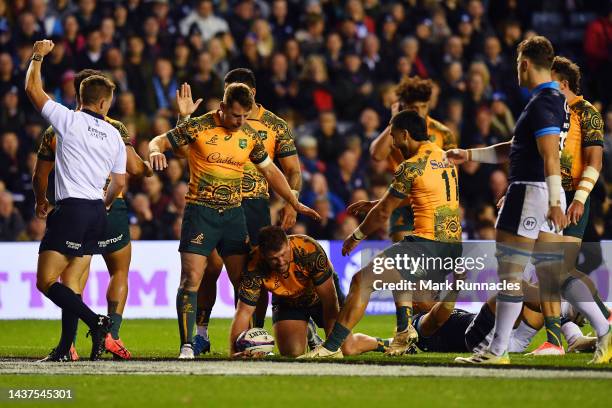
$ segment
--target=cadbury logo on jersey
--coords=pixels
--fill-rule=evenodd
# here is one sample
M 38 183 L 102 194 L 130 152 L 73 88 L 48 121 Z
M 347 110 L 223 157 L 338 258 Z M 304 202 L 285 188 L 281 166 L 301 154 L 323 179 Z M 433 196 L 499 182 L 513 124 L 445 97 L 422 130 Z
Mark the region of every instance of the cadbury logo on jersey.
M 435 160 L 430 160 L 429 162 L 432 169 L 441 169 L 454 168 L 454 165 L 448 162 L 441 161 Z
M 225 156 L 218 152 L 214 152 L 209 154 L 206 158 L 208 162 L 213 163 L 229 164 L 230 165 L 239 167 L 243 165 L 243 163 L 235 160 L 232 156 Z

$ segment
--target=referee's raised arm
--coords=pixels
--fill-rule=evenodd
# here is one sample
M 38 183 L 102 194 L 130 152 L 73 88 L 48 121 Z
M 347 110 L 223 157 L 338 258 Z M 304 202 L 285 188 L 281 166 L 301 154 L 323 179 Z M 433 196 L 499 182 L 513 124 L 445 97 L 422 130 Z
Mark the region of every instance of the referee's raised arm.
M 36 41 L 33 47 L 33 52 L 28 70 L 26 76 L 25 91 L 31 101 L 37 110 L 40 112 L 45 104 L 50 98 L 44 91 L 41 76 L 42 59 L 54 48 L 54 43 L 50 40 L 43 40 L 41 41 Z

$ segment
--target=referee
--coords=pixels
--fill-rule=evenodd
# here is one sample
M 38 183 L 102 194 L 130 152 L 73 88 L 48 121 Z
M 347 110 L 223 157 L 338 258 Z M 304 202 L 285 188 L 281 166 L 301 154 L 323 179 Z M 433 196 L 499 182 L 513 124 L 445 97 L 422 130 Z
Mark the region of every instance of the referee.
M 106 225 L 106 211 L 125 184 L 126 160 L 126 149 L 118 131 L 103 119 L 112 104 L 114 84 L 105 77 L 94 75 L 83 81 L 80 88 L 82 108 L 79 112 L 72 111 L 50 99 L 43 90 L 41 76 L 42 59 L 55 47 L 52 41 L 44 40 L 35 42 L 30 65 L 26 77 L 25 91 L 33 104 L 56 130 L 57 138 L 55 183 L 56 208 L 49 212 L 48 202 L 36 203 L 36 216 L 47 219 L 47 227 L 40 245 L 37 272 L 37 288 L 65 312 L 73 313 L 89 326 L 92 339 L 91 359 L 96 361 L 105 350 L 104 341 L 112 323 L 109 317 L 96 314 L 84 304 L 72 288 L 77 287 L 83 269 L 77 266 L 84 255 L 91 255 L 99 252 L 98 241 L 102 239 Z M 54 361 L 69 361 L 69 351 L 57 348 L 50 359 Z M 109 172 L 111 180 L 105 196 L 103 191 Z M 56 282 L 62 273 L 68 278 L 62 283 Z

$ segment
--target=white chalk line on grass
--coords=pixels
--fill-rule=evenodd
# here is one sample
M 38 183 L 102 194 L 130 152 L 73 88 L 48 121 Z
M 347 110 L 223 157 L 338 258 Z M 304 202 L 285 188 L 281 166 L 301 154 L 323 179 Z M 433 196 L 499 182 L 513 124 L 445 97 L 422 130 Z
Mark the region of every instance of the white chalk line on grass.
M 0 375 L 14 374 L 29 375 L 112 375 L 116 374 L 135 375 L 200 375 L 233 376 L 275 375 L 290 376 L 371 376 L 394 377 L 451 377 L 556 379 L 561 378 L 612 379 L 612 372 L 600 370 L 531 369 L 527 368 L 499 368 L 391 365 L 361 365 L 330 363 L 304 363 L 249 361 L 134 361 L 125 362 L 111 361 L 60 363 L 42 363 L 14 360 L 16 361 L 0 361 Z

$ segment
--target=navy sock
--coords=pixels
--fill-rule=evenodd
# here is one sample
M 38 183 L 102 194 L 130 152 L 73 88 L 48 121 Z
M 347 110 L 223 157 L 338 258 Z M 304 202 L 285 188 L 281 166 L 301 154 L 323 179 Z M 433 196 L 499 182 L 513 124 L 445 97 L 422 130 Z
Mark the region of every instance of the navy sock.
M 111 326 L 110 331 L 112 338 L 116 340 L 119 339 L 119 332 L 122 321 L 122 315 L 121 315 L 117 313 L 108 314 L 112 321 L 112 325 Z
M 78 326 L 78 316 L 71 311 L 67 309 L 62 309 L 62 316 L 61 318 L 62 328 L 60 340 L 58 347 L 58 351 L 63 354 L 67 353 L 70 349 L 73 342 L 76 337 Z
M 98 315 L 91 310 L 82 300 L 79 296 L 74 293 L 70 288 L 58 282 L 56 282 L 51 286 L 46 294 L 47 297 L 63 310 L 70 311 L 76 315 L 88 325 L 90 329 L 96 328 L 98 324 Z
M 323 345 L 327 350 L 332 351 L 336 351 L 339 349 L 346 338 L 350 334 L 351 330 L 340 324 L 341 323 L 336 322 L 330 334 L 327 338 Z

